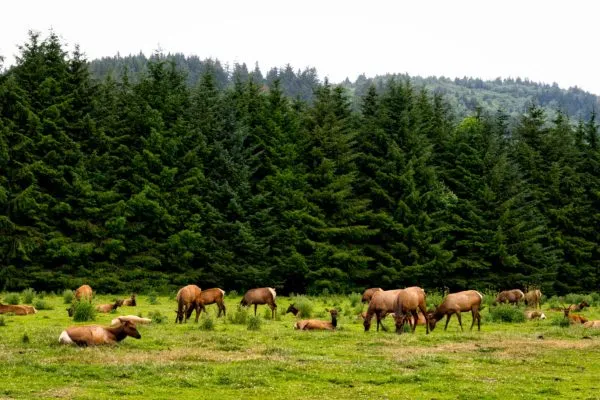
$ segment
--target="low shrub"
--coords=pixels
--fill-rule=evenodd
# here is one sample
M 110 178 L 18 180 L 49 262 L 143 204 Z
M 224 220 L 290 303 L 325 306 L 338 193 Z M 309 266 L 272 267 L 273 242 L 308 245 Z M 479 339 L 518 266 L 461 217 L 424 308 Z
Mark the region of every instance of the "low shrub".
M 154 291 L 148 293 L 148 303 L 152 305 L 156 305 L 159 304 L 158 300 L 158 296 L 156 292 Z
M 205 314 L 204 315 L 200 320 L 199 329 L 202 330 L 206 331 L 210 331 L 214 330 L 214 325 L 215 327 L 214 321 L 212 318 Z
M 148 315 L 152 322 L 156 324 L 161 324 L 167 321 L 167 316 L 163 315 L 158 311 L 150 311 Z
M 69 290 L 70 289 L 65 289 L 63 292 L 63 296 L 64 304 L 71 304 L 73 303 L 74 295 L 73 291 Z
M 237 309 L 232 313 L 228 313 L 228 319 L 231 323 L 236 324 L 242 325 L 246 324 L 248 317 L 248 310 L 238 305 Z
M 23 290 L 21 294 L 23 301 L 26 304 L 32 304 L 33 300 L 36 295 L 36 293 L 34 289 L 30 288 Z
M 260 330 L 262 323 L 262 321 L 260 317 L 256 316 L 251 316 L 248 318 L 247 329 L 249 330 L 256 331 Z
M 0 315 L 0 327 L 5 326 L 6 326 L 6 323 L 3 316 Z
M 351 307 L 355 307 L 360 304 L 361 304 L 362 296 L 360 293 L 351 293 L 349 296 Z
M 33 305 L 38 310 L 51 310 L 54 308 L 48 304 L 44 299 L 39 298 L 39 299 L 36 300 Z
M 525 322 L 525 317 L 522 309 L 511 305 L 506 304 L 502 304 L 497 306 L 489 308 L 489 319 L 494 322 Z
M 18 305 L 20 300 L 19 294 L 15 293 L 10 293 L 6 295 L 5 295 L 3 300 L 4 300 L 5 303 L 11 305 Z
M 96 314 L 96 310 L 94 306 L 90 302 L 86 301 L 80 301 L 73 304 L 74 311 L 73 316 L 73 320 L 77 322 L 82 322 L 86 321 L 95 320 Z
M 22 343 L 26 344 L 30 342 L 30 339 L 27 333 L 24 333 L 22 337 Z
M 229 291 L 226 295 L 226 297 L 236 297 L 238 296 L 238 292 L 236 290 L 233 290 Z
M 559 315 L 555 316 L 550 320 L 550 324 L 554 326 L 567 327 L 571 326 L 570 325 L 570 323 L 568 319 L 563 316 L 557 316 Z
M 307 296 L 301 295 L 297 295 L 299 296 L 294 297 L 292 302 L 299 311 L 299 315 L 303 318 L 311 318 L 313 315 L 313 303 Z

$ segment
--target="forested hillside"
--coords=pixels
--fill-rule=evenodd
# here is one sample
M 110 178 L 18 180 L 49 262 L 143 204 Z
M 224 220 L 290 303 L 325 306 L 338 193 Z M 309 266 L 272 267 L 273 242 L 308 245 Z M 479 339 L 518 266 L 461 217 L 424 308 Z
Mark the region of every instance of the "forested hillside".
M 352 96 L 344 87 L 318 83 L 314 70 L 311 96 L 293 100 L 284 95 L 285 71 L 266 80 L 234 73 L 230 84 L 215 63 L 198 72 L 196 85 L 173 64 L 160 59 L 145 64 L 133 78 L 93 80 L 89 66 L 78 52 L 68 56 L 53 33 L 46 40 L 33 33 L 15 65 L 0 76 L 0 289 L 61 290 L 85 282 L 103 292 L 161 290 L 190 283 L 229 290 L 271 285 L 283 292 L 345 292 L 375 285 L 387 288 L 418 284 L 428 289 L 507 288 L 537 283 L 546 294 L 597 290 L 600 279 L 600 155 L 598 125 L 594 113 L 586 113 L 584 120 L 572 120 L 560 112 L 550 119 L 540 107 L 531 104 L 512 127 L 506 114 L 482 110 L 463 117 L 449 96 L 427 90 L 402 77 L 357 90 L 361 96 L 355 111 Z
M 523 113 L 531 102 L 539 105 L 549 117 L 555 118 L 558 110 L 575 119 L 586 118 L 592 110 L 600 108 L 600 101 L 597 96 L 577 88 L 562 89 L 556 84 L 543 84 L 520 79 L 496 79 L 492 81 L 485 81 L 475 78 L 452 79 L 441 77 L 424 77 L 403 75 L 386 75 L 371 78 L 361 75 L 353 83 L 348 79 L 341 83 L 351 96 L 353 110 L 358 111 L 363 97 L 371 86 L 375 86 L 379 95 L 384 92 L 388 81 L 392 79 L 399 81 L 409 80 L 414 86 L 427 88 L 430 92 L 443 94 L 446 102 L 450 104 L 454 114 L 460 117 L 467 116 L 479 107 L 492 112 L 501 111 L 512 117 L 517 117 Z M 251 77 L 257 85 L 271 86 L 275 80 L 279 80 L 283 93 L 291 98 L 311 102 L 314 98 L 313 92 L 320 82 L 315 68 L 307 68 L 295 71 L 290 65 L 280 68 L 271 68 L 264 77 L 258 65 L 250 70 L 245 64 L 223 65 L 217 60 L 208 59 L 202 60 L 196 56 L 186 56 L 182 54 L 160 56 L 166 60 L 174 61 L 179 71 L 185 74 L 188 85 L 194 87 L 206 71 L 211 70 L 215 76 L 216 85 L 221 89 L 233 86 L 235 76 L 244 83 Z M 138 79 L 140 72 L 147 72 L 150 60 L 143 54 L 132 56 L 124 56 L 108 57 L 91 61 L 90 68 L 93 76 L 100 79 L 110 76 L 118 81 L 125 73 L 134 83 Z

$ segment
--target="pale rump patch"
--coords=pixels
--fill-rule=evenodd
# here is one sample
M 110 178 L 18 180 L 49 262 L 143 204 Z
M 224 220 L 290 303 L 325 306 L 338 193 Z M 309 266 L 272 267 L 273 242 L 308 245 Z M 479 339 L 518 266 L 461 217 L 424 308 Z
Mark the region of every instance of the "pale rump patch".
M 225 295 L 225 291 L 221 289 L 218 289 L 221 291 L 222 295 Z
M 476 292 L 480 297 L 483 302 L 483 296 L 480 292 L 476 291 Z
M 59 337 L 59 343 L 66 344 L 74 344 L 74 343 L 69 336 L 66 330 L 64 331 L 63 331 Z
M 273 300 L 275 300 L 276 296 L 276 292 L 274 288 L 268 288 L 268 289 L 271 293 L 273 297 Z

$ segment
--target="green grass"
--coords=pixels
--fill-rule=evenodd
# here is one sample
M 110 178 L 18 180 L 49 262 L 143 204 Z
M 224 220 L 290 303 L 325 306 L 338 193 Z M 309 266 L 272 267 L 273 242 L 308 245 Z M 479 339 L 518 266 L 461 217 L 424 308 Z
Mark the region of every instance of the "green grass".
M 503 322 L 487 322 L 487 307 L 483 312 L 482 332 L 468 331 L 471 321 L 470 313 L 463 313 L 465 332 L 461 332 L 454 316 L 446 333 L 441 320 L 434 332 L 426 336 L 424 326 L 418 326 L 415 334 L 395 335 L 390 316 L 384 322 L 391 332 L 363 332 L 362 323 L 353 315 L 341 314 L 336 332 L 310 332 L 293 330 L 295 319 L 291 314 L 279 315 L 280 321 L 261 318 L 264 306 L 259 307 L 260 331 L 247 330 L 252 310 L 234 322 L 229 318 L 216 318 L 217 308 L 213 305 L 207 307 L 213 326 L 212 330 L 202 330 L 192 319 L 185 324 L 175 324 L 174 300 L 162 295 L 154 306 L 141 297 L 137 308 L 119 308 L 117 315 L 167 316 L 164 322 L 138 326 L 142 339 L 128 338 L 116 346 L 81 348 L 58 345 L 58 336 L 67 326 L 91 324 L 73 322 L 67 315 L 62 296 L 48 296 L 44 300 L 54 309 L 27 316 L 3 316 L 5 326 L 0 327 L 0 398 L 67 398 L 90 399 L 123 397 L 128 399 L 201 398 L 238 399 L 322 399 L 403 398 L 426 399 L 497 399 L 598 398 L 600 384 L 600 330 L 587 330 L 579 326 L 560 327 L 549 322 L 563 313 L 545 311 L 549 320 L 517 323 Z M 321 310 L 332 307 L 353 310 L 350 298 L 329 295 L 325 298 L 310 297 L 317 318 L 328 319 Z M 240 298 L 227 296 L 228 315 L 236 313 Z M 98 314 L 95 324 L 108 325 L 115 314 Z M 591 319 L 600 319 L 600 309 L 594 308 L 579 313 Z M 278 297 L 278 312 L 284 312 L 292 299 Z M 115 296 L 97 296 L 93 304 L 107 303 Z

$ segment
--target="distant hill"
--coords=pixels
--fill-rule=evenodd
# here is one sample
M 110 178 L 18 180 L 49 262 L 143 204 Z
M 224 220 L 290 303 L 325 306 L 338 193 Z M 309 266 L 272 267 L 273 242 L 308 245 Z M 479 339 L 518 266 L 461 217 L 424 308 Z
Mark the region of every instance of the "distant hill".
M 410 79 L 415 86 L 442 93 L 459 117 L 472 112 L 479 106 L 488 111 L 500 110 L 512 116 L 520 115 L 532 101 L 546 110 L 551 119 L 559 108 L 573 119 L 587 118 L 593 109 L 600 110 L 600 97 L 578 88 L 561 89 L 557 84 L 544 84 L 518 78 L 487 80 L 466 77 L 453 79 L 442 77 L 429 77 L 411 76 L 404 74 L 389 74 L 372 78 L 361 75 L 353 82 L 348 79 L 340 83 L 354 97 L 353 101 L 356 107 L 370 85 L 375 85 L 381 92 L 389 79 Z M 203 60 L 196 56 L 186 56 L 180 53 L 148 57 L 141 53 L 137 55 L 107 57 L 90 61 L 90 69 L 93 76 L 99 79 L 104 79 L 109 75 L 118 80 L 127 71 L 129 79 L 135 81 L 138 74 L 144 72 L 150 59 L 158 59 L 173 60 L 178 68 L 186 73 L 189 85 L 194 86 L 202 74 L 209 70 L 213 71 L 218 85 L 222 88 L 232 84 L 237 76 L 242 82 L 252 77 L 255 81 L 268 85 L 278 78 L 285 93 L 291 97 L 311 102 L 314 88 L 321 82 L 315 68 L 306 68 L 302 70 L 295 70 L 289 65 L 279 68 L 271 68 L 264 76 L 257 64 L 251 71 L 246 64 L 222 64 L 219 60 L 207 59 Z

